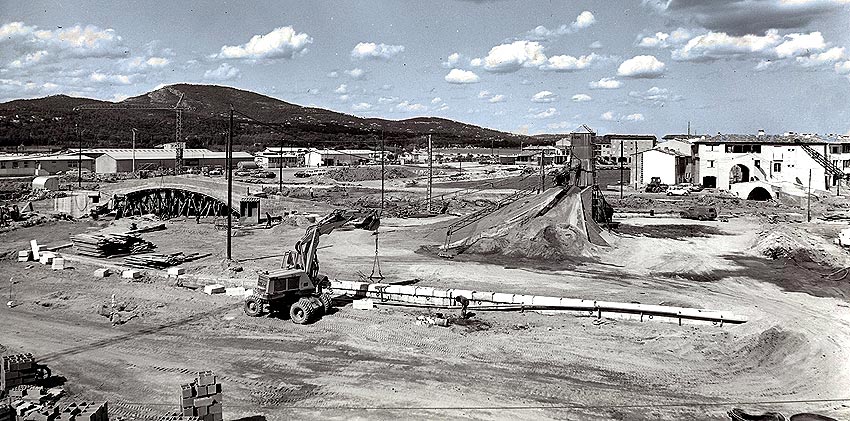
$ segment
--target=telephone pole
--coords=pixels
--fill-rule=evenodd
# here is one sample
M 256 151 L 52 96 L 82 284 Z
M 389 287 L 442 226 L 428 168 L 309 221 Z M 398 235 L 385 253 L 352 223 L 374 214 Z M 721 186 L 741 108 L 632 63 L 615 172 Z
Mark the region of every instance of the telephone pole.
M 428 199 L 428 212 L 431 213 L 432 192 L 433 170 L 432 144 L 432 139 L 430 133 L 428 136 L 428 165 L 429 173 L 427 193 Z
M 75 127 L 77 133 L 78 143 L 78 187 L 82 188 L 81 187 L 82 175 L 82 139 L 80 130 L 77 123 Z
M 231 106 L 229 120 L 229 126 L 227 142 L 227 148 L 225 160 L 228 184 L 227 185 L 227 228 L 226 253 L 228 262 L 232 260 L 232 168 L 231 161 L 232 157 L 233 139 L 234 111 L 232 105 Z
M 385 205 L 385 160 L 386 158 L 385 147 L 383 129 L 381 131 L 381 210 L 383 210 Z M 376 241 L 377 243 L 377 236 Z
M 540 169 L 541 185 L 540 194 L 541 192 L 542 194 L 545 189 L 545 149 L 541 149 L 540 154 Z
M 625 160 L 624 155 L 624 140 L 620 140 L 621 146 L 621 154 L 619 159 L 620 169 L 620 199 L 624 198 L 623 197 L 623 192 L 624 172 L 623 161 Z
M 134 128 L 131 129 L 132 133 L 132 171 L 134 175 L 136 172 L 136 157 L 135 150 L 136 138 L 136 134 L 137 130 Z

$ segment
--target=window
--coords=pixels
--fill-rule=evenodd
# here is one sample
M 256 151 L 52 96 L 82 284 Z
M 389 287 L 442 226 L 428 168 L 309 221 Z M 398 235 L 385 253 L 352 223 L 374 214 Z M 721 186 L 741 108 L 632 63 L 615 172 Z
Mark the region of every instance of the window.
M 754 165 L 756 168 L 760 168 L 760 160 L 754 160 Z
M 843 168 L 850 168 L 850 160 L 843 160 Z
M 781 172 L 782 163 L 780 162 L 775 162 L 773 165 L 773 172 Z
M 19 162 L 15 161 L 12 164 L 12 168 L 19 168 Z
M 850 144 L 845 144 L 841 146 L 842 152 L 843 153 L 850 153 Z
M 714 168 L 714 165 L 715 161 L 713 160 L 709 160 L 707 162 L 708 164 L 708 168 Z
M 761 145 L 743 144 L 738 144 L 734 145 L 726 145 L 726 153 L 761 153 Z
M 841 153 L 841 147 L 839 146 L 832 146 L 831 148 L 831 152 L 832 154 L 836 154 Z
M 29 162 L 28 161 L 24 161 L 23 163 L 23 167 L 26 168 L 30 167 L 29 166 Z
M 833 160 L 832 162 L 832 166 L 834 167 L 838 167 L 838 165 L 839 161 L 837 160 Z

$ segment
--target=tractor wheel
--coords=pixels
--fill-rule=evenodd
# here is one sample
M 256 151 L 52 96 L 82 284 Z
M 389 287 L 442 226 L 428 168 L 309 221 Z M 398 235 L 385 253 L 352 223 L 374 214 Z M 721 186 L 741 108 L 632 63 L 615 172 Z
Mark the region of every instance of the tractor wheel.
M 318 298 L 321 302 L 324 310 L 324 314 L 328 314 L 328 313 L 331 309 L 333 306 L 332 297 L 331 299 L 330 294 L 323 293 L 318 296 Z
M 310 296 L 309 299 L 311 301 L 314 306 L 316 310 L 316 315 L 320 317 L 324 315 L 326 313 L 325 310 L 324 304 L 321 300 L 319 296 Z
M 37 381 L 42 382 L 46 381 L 51 377 L 52 373 L 50 369 L 45 365 L 36 365 L 36 371 L 35 375 Z
M 263 305 L 260 300 L 255 297 L 250 297 L 245 300 L 243 307 L 245 314 L 251 317 L 256 317 L 262 314 L 263 309 Z
M 301 298 L 290 307 L 290 317 L 293 322 L 297 324 L 305 324 L 315 320 L 317 309 L 313 302 L 308 298 Z

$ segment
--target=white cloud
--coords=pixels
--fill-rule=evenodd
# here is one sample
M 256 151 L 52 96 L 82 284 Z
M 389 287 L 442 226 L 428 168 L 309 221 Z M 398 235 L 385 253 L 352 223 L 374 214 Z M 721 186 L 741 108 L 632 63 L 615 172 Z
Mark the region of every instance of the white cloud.
M 625 116 L 624 119 L 628 121 L 644 121 L 645 119 L 644 115 L 640 113 L 633 113 L 635 114 L 630 114 Z
M 330 78 L 335 78 L 339 77 L 339 75 L 338 71 L 332 71 L 326 74 L 326 76 Z
M 616 115 L 611 111 L 607 111 L 600 115 L 599 119 L 603 121 L 622 121 L 622 120 L 634 122 L 640 121 L 644 121 L 645 119 L 644 115 L 640 113 L 636 113 L 625 115 Z
M 550 91 L 545 90 L 537 93 L 532 96 L 531 101 L 538 103 L 550 103 L 555 101 L 558 99 L 557 95 Z
M 481 80 L 478 75 L 471 71 L 464 70 L 458 69 L 452 69 L 444 78 L 446 82 L 456 84 L 466 84 L 477 83 Z
M 131 76 L 127 75 L 119 74 L 107 74 L 99 72 L 94 72 L 89 75 L 89 81 L 100 84 L 119 85 L 128 85 L 132 83 Z
M 615 117 L 613 113 L 614 112 L 608 111 L 600 115 L 600 120 L 605 121 L 611 121 L 615 120 Z
M 826 46 L 825 40 L 820 32 L 814 32 L 807 34 L 799 34 L 797 33 L 785 35 L 783 42 L 774 49 L 779 58 L 795 57 L 803 53 L 807 53 L 811 51 L 818 51 L 823 50 Z
M 617 89 L 622 86 L 622 82 L 610 77 L 604 77 L 598 81 L 594 81 L 589 83 L 589 87 L 592 89 Z
M 429 108 L 427 106 L 417 103 L 412 103 L 405 100 L 395 106 L 396 110 L 404 112 L 418 112 L 425 111 Z
M 565 121 L 559 121 L 561 122 L 551 123 L 547 124 L 547 128 L 552 129 L 565 129 L 569 128 L 571 129 L 577 126 L 577 125 L 571 122 Z
M 834 66 L 835 72 L 842 75 L 850 75 L 850 60 L 840 63 L 836 63 Z
M 549 40 L 568 34 L 573 33 L 590 26 L 596 22 L 595 17 L 590 11 L 582 11 L 570 25 L 563 24 L 556 28 L 551 30 L 544 26 L 538 26 L 525 34 L 524 38 L 532 40 L 537 40 L 541 41 L 545 40 Z
M 340 84 L 334 91 L 334 93 L 339 94 L 344 94 L 348 93 L 348 85 L 346 84 Z
M 443 101 L 442 100 L 440 97 L 436 97 L 431 100 L 431 104 L 437 104 Z
M 478 94 L 478 98 L 481 99 L 487 98 L 492 94 L 487 90 L 481 90 Z
M 575 30 L 586 28 L 590 26 L 596 22 L 595 17 L 591 12 L 587 11 L 583 11 L 578 15 L 576 19 L 571 25 Z
M 359 68 L 353 68 L 355 69 L 346 70 L 345 72 L 348 76 L 352 78 L 352 79 L 359 80 L 363 79 L 365 76 L 365 71 Z
M 513 42 L 509 44 L 503 44 L 493 47 L 484 59 L 484 67 L 487 71 L 505 73 L 514 72 L 523 67 L 536 67 L 545 63 L 547 58 L 543 53 L 544 47 L 537 42 L 527 41 L 522 40 Z
M 346 102 L 350 99 L 350 95 L 346 94 L 342 94 L 344 95 L 339 95 L 338 98 L 341 102 Z
M 378 99 L 378 103 L 383 104 L 387 104 L 396 102 L 400 99 L 397 97 L 381 97 Z
M 169 59 L 161 57 L 134 57 L 123 61 L 122 62 L 123 68 L 129 71 L 136 72 L 162 68 L 166 66 L 170 63 Z
M 671 95 L 668 89 L 654 86 L 643 92 L 633 91 L 629 93 L 629 97 L 635 98 L 642 102 L 648 102 L 656 106 L 662 106 L 669 101 L 680 101 L 684 99 L 681 95 Z
M 371 109 L 372 105 L 368 103 L 364 102 L 359 102 L 361 103 L 353 104 L 351 107 L 352 111 L 359 111 L 357 112 L 367 111 Z
M 547 63 L 539 67 L 543 70 L 564 71 L 570 71 L 581 70 L 590 67 L 595 62 L 599 61 L 602 57 L 594 53 L 581 56 L 577 58 L 569 55 L 564 55 L 552 56 L 548 58 Z
M 360 42 L 355 46 L 351 52 L 351 57 L 357 59 L 377 59 L 388 60 L 404 51 L 405 47 L 402 45 L 390 45 L 382 43 L 378 44 L 370 42 Z
M 237 68 L 231 66 L 227 63 L 221 63 L 219 67 L 215 69 L 210 69 L 205 72 L 203 76 L 204 79 L 223 81 L 226 80 L 232 80 L 238 78 L 240 75 L 240 70 Z
M 683 28 L 679 28 L 668 34 L 664 32 L 656 32 L 655 35 L 642 37 L 638 44 L 639 47 L 650 48 L 666 48 L 680 45 L 688 41 L 693 36 L 689 30 Z
M 307 33 L 297 33 L 291 26 L 279 27 L 264 35 L 255 35 L 246 43 L 235 46 L 222 46 L 219 53 L 213 55 L 212 58 L 227 59 L 263 60 L 268 59 L 291 59 L 300 54 L 306 52 L 307 47 L 313 40 Z
M 488 102 L 493 103 L 498 103 L 503 102 L 507 99 L 506 98 L 505 96 L 501 94 L 499 94 L 492 96 L 488 101 Z
M 576 94 L 572 96 L 572 101 L 577 102 L 584 102 L 591 101 L 592 97 L 590 95 L 579 93 L 581 94 Z
M 661 76 L 664 72 L 665 64 L 652 55 L 639 55 L 627 60 L 620 64 L 618 71 L 619 76 L 635 78 L 656 78 Z
M 797 57 L 796 59 L 797 63 L 804 67 L 812 67 L 835 63 L 842 60 L 846 59 L 845 48 L 841 47 L 834 47 L 822 53 L 817 53 L 806 56 Z
M 20 22 L 11 22 L 0 26 L 0 45 L 5 44 L 11 45 L 13 53 L 18 55 L 8 64 L 14 68 L 21 68 L 73 59 L 110 58 L 120 59 L 125 57 L 126 47 L 121 36 L 117 35 L 113 29 L 104 29 L 91 25 L 84 26 L 76 25 L 72 27 L 47 30 L 42 30 L 35 26 L 30 26 Z
M 442 63 L 442 66 L 446 68 L 452 68 L 456 66 L 460 60 L 460 54 L 456 52 L 454 52 L 448 56 L 446 61 Z
M 483 59 L 479 58 L 474 58 L 470 60 L 470 66 L 475 67 L 479 67 L 483 66 L 484 62 Z
M 558 110 L 555 108 L 550 107 L 550 108 L 535 113 L 530 116 L 532 118 L 539 119 L 543 119 L 550 118 L 554 116 L 559 114 Z
M 593 49 L 599 49 L 603 48 L 603 44 L 599 41 L 598 40 L 593 42 L 588 46 L 588 48 Z

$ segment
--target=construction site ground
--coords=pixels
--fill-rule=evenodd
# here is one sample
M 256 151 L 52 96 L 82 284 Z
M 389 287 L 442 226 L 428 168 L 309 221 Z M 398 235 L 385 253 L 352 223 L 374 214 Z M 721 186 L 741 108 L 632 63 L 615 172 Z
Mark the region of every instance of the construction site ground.
M 749 318 L 742 325 L 683 325 L 520 312 L 479 312 L 472 318 L 482 323 L 447 328 L 417 325 L 416 318 L 429 310 L 384 306 L 365 312 L 342 302 L 337 311 L 308 326 L 272 317 L 249 318 L 242 313 L 240 297 L 213 295 L 175 286 L 175 281 L 153 273 L 135 282 L 116 277 L 94 278 L 94 269 L 120 263 L 120 259 L 71 259 L 70 269 L 55 271 L 37 263 L 15 263 L 16 252 L 27 249 L 32 239 L 58 246 L 75 233 L 125 230 L 131 221 L 54 221 L 0 233 L 0 273 L 11 278 L 16 308 L 0 307 L 0 352 L 30 352 L 67 380 L 65 388 L 73 398 L 109 400 L 110 413 L 130 419 L 151 419 L 176 410 L 179 384 L 189 382 L 197 370 L 214 370 L 224 385 L 226 420 L 262 415 L 268 420 L 369 418 L 570 419 L 722 419 L 733 406 L 755 411 L 817 412 L 840 419 L 850 419 L 850 371 L 844 369 L 850 356 L 850 278 L 834 280 L 820 276 L 850 265 L 850 254 L 831 242 L 846 223 L 792 222 L 806 211 L 768 203 L 744 203 L 703 194 L 682 199 L 640 193 L 620 201 L 616 192 L 608 192 L 621 227 L 605 235 L 612 247 L 600 249 L 594 257 L 554 262 L 444 260 L 425 248 L 455 216 L 449 214 L 417 219 L 386 218 L 382 221 L 379 242 L 381 268 L 387 282 L 415 281 L 424 286 L 633 302 L 726 310 Z M 310 221 L 301 216 L 269 229 L 239 228 L 233 240 L 233 265 L 225 264 L 225 231 L 217 230 L 212 221 L 168 220 L 166 230 L 143 234 L 161 252 L 212 253 L 210 257 L 184 265 L 191 279 L 252 287 L 258 271 L 276 268 Z M 372 273 L 376 239 L 366 231 L 338 231 L 322 239 L 319 254 L 321 272 L 334 279 L 363 280 Z M 685 220 L 674 216 L 647 216 L 661 202 L 670 208 L 722 199 L 729 222 Z M 278 207 L 322 215 L 332 208 L 326 201 L 285 197 Z M 116 327 L 98 312 L 114 295 L 135 317 Z M 780 253 L 788 248 L 788 238 L 805 252 Z M 777 214 L 793 221 L 776 225 Z M 154 223 L 136 218 L 137 225 Z

